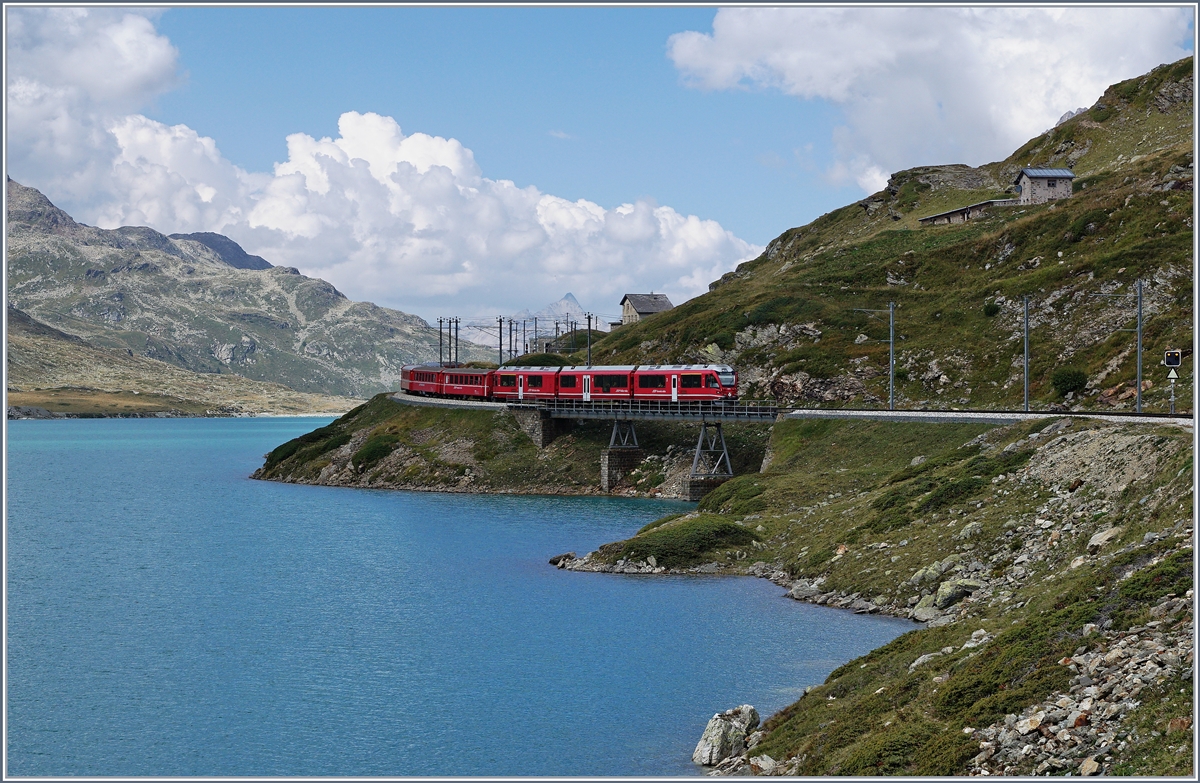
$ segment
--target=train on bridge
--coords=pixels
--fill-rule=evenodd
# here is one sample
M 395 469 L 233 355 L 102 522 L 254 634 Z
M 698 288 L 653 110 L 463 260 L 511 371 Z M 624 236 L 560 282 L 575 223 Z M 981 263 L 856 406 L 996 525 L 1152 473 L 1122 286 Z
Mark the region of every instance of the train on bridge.
M 536 367 L 505 367 L 488 369 L 432 365 L 407 365 L 401 368 L 401 390 L 409 394 L 451 398 L 510 402 L 517 401 L 565 400 L 588 402 L 599 401 L 656 401 L 717 403 L 737 401 L 739 376 L 729 365 L 655 365 Z

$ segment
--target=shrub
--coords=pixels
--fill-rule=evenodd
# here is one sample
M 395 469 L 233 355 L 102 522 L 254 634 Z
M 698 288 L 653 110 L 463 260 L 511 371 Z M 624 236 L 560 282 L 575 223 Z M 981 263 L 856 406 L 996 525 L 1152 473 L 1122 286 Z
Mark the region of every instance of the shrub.
M 371 436 L 355 454 L 352 459 L 353 464 L 360 471 L 366 470 L 390 454 L 399 440 L 399 436 L 392 434 L 381 434 Z
M 1071 392 L 1080 392 L 1086 388 L 1087 376 L 1085 372 L 1077 368 L 1065 367 L 1054 371 L 1050 382 L 1061 397 Z
M 733 546 L 742 546 L 759 539 L 755 533 L 731 521 L 710 516 L 702 516 L 669 526 L 656 528 L 626 541 L 604 545 L 598 552 L 605 561 L 614 562 L 619 559 L 644 560 L 650 556 L 655 557 L 657 565 L 667 568 L 685 567 L 705 561 L 708 552 Z
M 992 301 L 988 301 L 983 308 L 983 314 L 989 318 L 993 317 L 1000 312 L 1000 305 Z

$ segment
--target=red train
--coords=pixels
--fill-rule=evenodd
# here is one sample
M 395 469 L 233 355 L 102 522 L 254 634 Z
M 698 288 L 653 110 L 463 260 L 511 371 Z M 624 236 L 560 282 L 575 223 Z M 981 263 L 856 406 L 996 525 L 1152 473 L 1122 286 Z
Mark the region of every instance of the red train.
M 560 399 L 589 401 L 658 400 L 677 402 L 706 402 L 733 401 L 737 399 L 737 373 L 727 365 L 578 366 L 558 367 L 504 367 L 494 370 L 432 365 L 407 365 L 401 368 L 401 389 L 410 394 L 458 398 L 512 401 Z

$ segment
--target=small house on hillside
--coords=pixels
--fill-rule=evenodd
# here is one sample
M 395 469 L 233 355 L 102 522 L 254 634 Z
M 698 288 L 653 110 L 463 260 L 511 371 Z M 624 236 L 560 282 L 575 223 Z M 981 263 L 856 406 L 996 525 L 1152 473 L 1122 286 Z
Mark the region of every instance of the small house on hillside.
M 1075 176 L 1071 170 L 1058 168 L 1026 168 L 1021 170 L 1014 182 L 1019 196 L 1018 200 L 1021 205 L 1044 203 L 1053 200 L 1071 197 L 1073 191 L 1072 182 Z
M 625 294 L 620 303 L 622 310 L 622 325 L 636 323 L 648 315 L 673 309 L 673 305 L 665 294 Z
M 976 219 L 986 216 L 988 208 L 1002 206 L 1016 206 L 1019 202 L 1014 199 L 997 199 L 982 202 L 946 211 L 917 219 L 922 226 L 963 223 L 971 219 Z

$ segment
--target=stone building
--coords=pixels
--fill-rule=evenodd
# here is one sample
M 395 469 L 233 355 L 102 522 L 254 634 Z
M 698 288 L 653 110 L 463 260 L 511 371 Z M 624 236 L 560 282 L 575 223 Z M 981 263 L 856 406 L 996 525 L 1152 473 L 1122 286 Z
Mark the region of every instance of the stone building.
M 673 305 L 665 294 L 625 294 L 620 303 L 622 311 L 621 325 L 636 323 L 648 315 L 672 309 Z
M 1072 196 L 1072 181 L 1075 176 L 1071 170 L 1058 168 L 1026 168 L 1021 170 L 1014 183 L 1019 196 L 1018 201 L 1021 205 L 1038 204 Z

